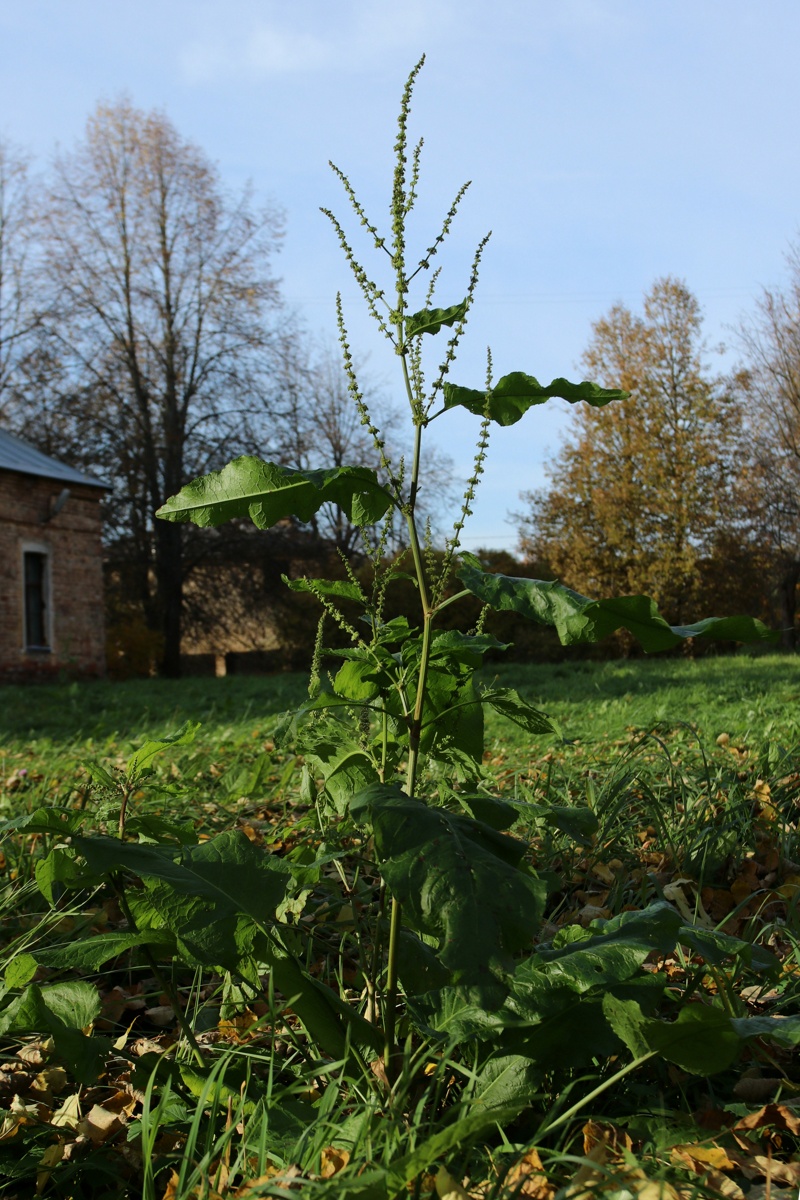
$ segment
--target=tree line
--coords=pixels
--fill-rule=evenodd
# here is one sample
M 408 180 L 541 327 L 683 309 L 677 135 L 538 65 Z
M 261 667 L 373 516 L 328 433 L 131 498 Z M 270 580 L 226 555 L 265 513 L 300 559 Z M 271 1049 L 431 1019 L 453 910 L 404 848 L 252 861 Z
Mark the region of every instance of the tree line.
M 0 142 L 0 422 L 47 452 L 111 484 L 104 520 L 112 609 L 125 621 L 140 619 L 161 645 L 161 670 L 169 676 L 179 673 L 181 638 L 188 622 L 226 621 L 224 597 L 186 586 L 222 553 L 210 530 L 205 537 L 153 518 L 154 511 L 191 479 L 220 467 L 240 453 L 258 453 L 299 469 L 353 460 L 378 467 L 371 438 L 351 414 L 345 376 L 332 352 L 315 344 L 284 305 L 274 267 L 284 229 L 278 207 L 256 208 L 249 190 L 235 197 L 225 190 L 217 170 L 200 148 L 183 138 L 162 112 L 141 112 L 125 99 L 96 107 L 76 148 L 57 156 L 45 178 L 34 178 L 25 154 Z M 358 534 L 333 508 L 318 515 L 311 530 L 279 530 L 276 543 L 298 540 L 353 555 Z M 376 385 L 368 399 L 391 430 L 392 407 Z
M 22 152 L 0 142 L 0 423 L 52 454 L 110 483 L 104 522 L 112 607 L 121 621 L 137 620 L 158 639 L 163 673 L 179 674 L 181 639 L 187 629 L 241 618 L 255 586 L 277 595 L 282 565 L 330 553 L 357 560 L 361 536 L 335 508 L 319 514 L 311 528 L 280 528 L 267 535 L 242 528 L 233 540 L 153 519 L 154 511 L 187 482 L 246 452 L 301 468 L 359 462 L 379 469 L 374 445 L 349 402 L 347 383 L 335 353 L 315 345 L 282 300 L 275 264 L 284 231 L 278 207 L 256 208 L 250 191 L 231 196 L 204 151 L 182 137 L 162 112 L 143 112 L 123 100 L 97 106 L 77 147 L 57 157 L 46 177 L 36 178 Z M 523 571 L 546 572 L 588 595 L 647 592 L 675 624 L 688 615 L 746 611 L 780 624 L 786 646 L 797 647 L 797 590 L 800 579 L 800 256 L 790 253 L 790 288 L 765 292 L 737 334 L 743 364 L 734 372 L 714 374 L 708 366 L 699 303 L 682 281 L 666 277 L 651 286 L 640 314 L 618 304 L 596 323 L 582 360 L 587 376 L 606 386 L 626 388 L 631 397 L 599 411 L 581 405 L 550 468 L 548 488 L 524 493 L 518 520 Z M 369 405 L 390 438 L 396 424 L 391 404 L 375 384 Z M 428 499 L 433 511 L 445 511 L 452 470 L 444 456 L 434 472 L 441 490 Z

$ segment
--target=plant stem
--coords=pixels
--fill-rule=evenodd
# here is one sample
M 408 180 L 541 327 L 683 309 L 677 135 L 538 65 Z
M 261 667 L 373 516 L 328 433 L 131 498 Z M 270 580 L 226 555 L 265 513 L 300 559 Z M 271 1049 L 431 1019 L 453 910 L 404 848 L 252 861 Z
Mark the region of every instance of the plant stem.
M 657 1056 L 657 1051 L 651 1051 L 637 1058 L 603 1082 L 554 1120 L 539 1127 L 537 1131 L 535 1140 L 537 1145 L 544 1135 L 573 1118 L 585 1105 L 593 1100 L 628 1074 L 651 1059 Z
M 387 959 L 387 980 L 383 1006 L 384 1026 L 384 1067 L 388 1079 L 393 1082 L 392 1062 L 396 1051 L 395 1037 L 397 996 L 397 957 L 398 939 L 401 921 L 401 906 L 397 898 L 392 898 L 388 954 Z
M 419 758 L 419 746 L 431 641 L 431 634 L 433 615 L 430 606 L 420 544 L 414 517 L 421 458 L 422 423 L 415 420 L 415 438 L 409 502 L 405 513 L 423 615 L 423 632 L 416 695 L 409 733 L 409 752 L 405 793 L 414 796 Z M 388 1079 L 393 1080 L 391 1063 L 395 1053 L 395 1030 L 397 999 L 397 955 L 402 913 L 399 901 L 394 897 L 392 903 L 387 964 L 387 979 L 384 997 L 384 1030 L 385 1038 L 384 1065 Z M 408 369 L 407 357 L 404 352 L 401 356 L 404 379 L 409 402 L 414 412 L 414 396 Z

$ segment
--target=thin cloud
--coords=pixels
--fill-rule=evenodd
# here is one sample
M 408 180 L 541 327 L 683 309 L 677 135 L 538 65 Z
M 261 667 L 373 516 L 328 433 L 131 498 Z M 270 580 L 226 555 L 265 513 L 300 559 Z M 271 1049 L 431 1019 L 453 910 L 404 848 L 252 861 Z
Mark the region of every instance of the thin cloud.
M 180 48 L 178 58 L 180 70 L 186 82 L 195 85 L 216 82 L 244 74 L 256 80 L 283 75 L 316 72 L 329 68 L 355 70 L 372 67 L 385 56 L 412 47 L 415 53 L 424 48 L 428 49 L 444 35 L 455 19 L 454 4 L 448 0 L 432 6 L 425 0 L 408 0 L 404 7 L 402 22 L 398 23 L 396 10 L 378 7 L 367 0 L 358 0 L 315 21 L 316 32 L 308 33 L 307 9 L 292 20 L 253 12 L 250 6 L 226 13 L 224 23 L 212 23 Z

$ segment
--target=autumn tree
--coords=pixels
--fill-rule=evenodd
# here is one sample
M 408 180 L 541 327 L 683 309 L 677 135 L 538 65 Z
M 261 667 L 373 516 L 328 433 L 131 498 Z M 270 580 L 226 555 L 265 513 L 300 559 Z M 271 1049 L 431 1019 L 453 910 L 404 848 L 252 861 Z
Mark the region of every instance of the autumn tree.
M 98 107 L 89 120 L 83 142 L 55 163 L 55 181 L 48 199 L 43 257 L 49 297 L 41 322 L 39 360 L 47 365 L 48 387 L 31 390 L 28 418 L 46 438 L 48 422 L 72 445 L 83 466 L 114 484 L 106 524 L 112 552 L 122 549 L 148 624 L 163 636 L 163 671 L 170 676 L 179 673 L 182 599 L 189 558 L 182 527 L 154 519 L 155 510 L 188 481 L 268 439 L 261 421 L 268 385 L 269 316 L 280 296 L 269 266 L 281 230 L 278 212 L 254 213 L 247 193 L 235 200 L 224 194 L 215 166 L 159 112 L 142 112 L 126 100 Z M 46 395 L 59 398 L 55 410 L 46 408 Z
M 697 616 L 713 590 L 720 538 L 735 530 L 735 458 L 740 439 L 740 409 L 720 381 L 710 376 L 703 360 L 702 319 L 698 303 L 684 283 L 669 277 L 658 280 L 646 295 L 641 315 L 618 303 L 593 326 L 593 337 L 581 361 L 589 377 L 605 385 L 626 389 L 631 396 L 599 410 L 585 406 L 575 411 L 570 431 L 549 472 L 551 488 L 523 494 L 527 507 L 519 519 L 523 552 L 547 561 L 558 578 L 588 595 L 649 593 L 674 623 Z
M 735 377 L 746 407 L 750 463 L 748 497 L 751 515 L 764 545 L 769 549 L 784 647 L 796 649 L 798 644 L 797 610 L 800 581 L 800 246 L 793 245 L 786 256 L 790 277 L 788 289 L 764 289 L 752 318 L 740 324 L 739 343 L 746 356 L 746 366 Z

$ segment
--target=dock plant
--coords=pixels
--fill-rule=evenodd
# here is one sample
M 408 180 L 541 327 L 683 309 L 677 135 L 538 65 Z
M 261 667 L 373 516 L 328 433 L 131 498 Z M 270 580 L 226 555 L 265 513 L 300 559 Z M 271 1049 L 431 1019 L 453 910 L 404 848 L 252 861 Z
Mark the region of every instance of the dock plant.
M 302 471 L 247 455 L 185 486 L 158 511 L 158 519 L 212 527 L 247 517 L 261 530 L 287 519 L 307 523 L 323 505 L 334 503 L 363 534 L 362 563 L 344 562 L 344 578 L 286 578 L 287 588 L 316 597 L 320 617 L 307 698 L 274 734 L 301 762 L 299 840 L 286 854 L 270 853 L 234 829 L 200 842 L 190 827 L 137 810 L 154 756 L 169 748 L 169 740 L 146 743 L 119 778 L 100 772 L 95 781 L 114 819 L 105 835 L 88 828 L 82 812 L 42 810 L 15 824 L 47 836 L 52 847 L 36 872 L 44 894 L 111 883 L 128 918 L 127 932 L 99 934 L 62 952 L 20 954 L 9 984 L 20 993 L 0 1015 L 3 1031 L 45 1029 L 83 1081 L 94 1078 L 103 1049 L 69 1022 L 68 1003 L 81 1004 L 81 1027 L 90 1024 L 93 1002 L 88 985 L 39 985 L 36 969 L 68 959 L 94 968 L 132 947 L 148 956 L 155 973 L 164 956 L 224 977 L 223 1011 L 232 1013 L 255 997 L 285 1008 L 302 1026 L 318 1077 L 352 1080 L 383 1113 L 414 1112 L 412 1144 L 352 1184 L 354 1196 L 394 1197 L 444 1155 L 530 1106 L 545 1075 L 610 1062 L 587 1096 L 574 1081 L 535 1131 L 541 1144 L 601 1092 L 653 1060 L 666 1060 L 675 1071 L 704 1076 L 724 1070 L 755 1040 L 786 1046 L 800 1042 L 800 1017 L 748 1017 L 720 986 L 717 1004 L 676 999 L 654 962 L 681 947 L 687 962 L 697 955 L 722 977 L 727 963 L 768 974 L 780 967 L 771 951 L 697 925 L 665 898 L 650 896 L 644 907 L 544 936 L 541 925 L 555 881 L 537 869 L 515 827 L 520 818 L 548 820 L 539 806 L 495 794 L 484 764 L 484 715 L 489 708 L 517 725 L 530 740 L 530 758 L 563 735 L 556 722 L 511 689 L 479 681 L 484 657 L 506 648 L 484 628 L 488 610 L 508 610 L 554 629 L 563 645 L 590 644 L 623 628 L 648 652 L 666 651 L 689 639 L 762 642 L 772 635 L 751 617 L 717 617 L 671 626 L 648 596 L 588 599 L 560 583 L 497 575 L 460 545 L 485 469 L 491 428 L 535 420 L 537 407 L 553 399 L 603 408 L 626 393 L 562 377 L 546 383 L 518 368 L 496 377 L 490 352 L 482 383 L 453 381 L 490 236 L 480 239 L 465 279 L 445 286 L 436 259 L 452 230 L 468 185 L 459 187 L 439 226 L 420 247 L 411 244 L 408 225 L 421 182 L 422 142 L 409 142 L 410 105 L 422 59 L 406 81 L 400 109 L 387 225 L 368 214 L 344 169 L 333 166 L 354 220 L 324 210 L 368 311 L 386 342 L 406 404 L 411 452 L 399 458 L 374 420 L 358 379 L 343 300 L 335 301 L 338 336 L 351 400 L 377 448 L 381 470 L 354 464 Z M 423 517 L 427 439 L 433 422 L 448 422 L 457 408 L 476 419 L 476 454 L 452 532 L 438 548 Z M 326 979 L 310 968 L 304 906 L 314 887 L 341 884 L 334 906 L 342 936 L 358 945 L 357 987 L 346 986 L 334 963 Z M 187 1021 L 183 1083 L 199 1071 L 204 1096 L 215 1078 Z M 596 815 L 588 808 L 552 816 L 581 845 L 596 832 Z M 455 1088 L 464 1102 L 456 1120 L 421 1131 Z M 390 618 L 392 590 L 411 580 L 415 607 Z M 458 605 L 482 605 L 478 622 L 457 627 Z M 404 530 L 405 553 L 387 553 L 389 531 Z

